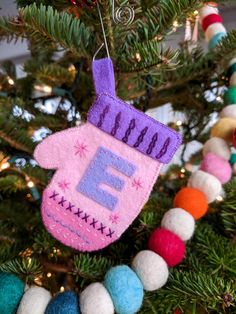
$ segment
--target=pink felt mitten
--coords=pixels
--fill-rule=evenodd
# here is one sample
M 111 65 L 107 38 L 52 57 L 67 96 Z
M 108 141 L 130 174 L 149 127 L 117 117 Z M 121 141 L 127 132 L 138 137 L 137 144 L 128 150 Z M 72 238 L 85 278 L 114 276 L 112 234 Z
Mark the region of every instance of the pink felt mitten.
M 107 58 L 93 62 L 93 74 L 97 97 L 88 115 L 88 120 L 84 125 L 59 132 L 49 137 L 37 146 L 34 156 L 41 167 L 49 169 L 58 169 L 43 194 L 42 209 L 42 217 L 47 230 L 59 241 L 80 251 L 94 251 L 105 247 L 119 238 L 137 216 L 146 202 L 159 173 L 162 164 L 170 161 L 181 142 L 181 138 L 176 132 L 144 114 L 116 97 L 115 92 L 115 84 L 113 67 L 111 59 Z

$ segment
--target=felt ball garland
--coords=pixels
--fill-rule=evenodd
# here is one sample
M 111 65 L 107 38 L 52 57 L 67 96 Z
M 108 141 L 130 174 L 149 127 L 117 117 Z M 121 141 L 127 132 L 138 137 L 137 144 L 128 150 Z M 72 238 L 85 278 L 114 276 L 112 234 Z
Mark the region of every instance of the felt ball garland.
M 51 299 L 50 293 L 40 287 L 32 287 L 24 292 L 24 284 L 16 276 L 5 273 L 0 273 L 0 313 L 6 314 L 21 313 L 30 313 L 29 311 L 39 314 L 115 314 L 133 314 L 138 312 L 142 305 L 144 291 L 154 291 L 164 286 L 168 279 L 169 272 L 168 267 L 173 267 L 181 263 L 185 256 L 185 241 L 189 240 L 194 233 L 195 225 L 195 220 L 199 219 L 207 213 L 208 203 L 212 203 L 221 192 L 222 186 L 230 180 L 232 173 L 231 164 L 236 174 L 236 154 L 231 154 L 231 146 L 236 144 L 236 57 L 230 63 L 227 74 L 231 85 L 225 95 L 226 106 L 220 114 L 220 119 L 213 127 L 211 131 L 211 137 L 203 146 L 203 158 L 199 170 L 192 174 L 186 187 L 182 188 L 176 195 L 173 202 L 173 208 L 166 212 L 159 227 L 151 234 L 148 245 L 149 250 L 143 250 L 136 255 L 131 263 L 131 267 L 124 265 L 112 267 L 106 274 L 103 283 L 92 283 L 83 291 L 79 297 L 72 291 L 60 293 Z M 213 49 L 226 34 L 216 3 L 203 6 L 200 12 L 200 19 L 209 45 L 209 49 Z M 70 1 L 77 5 L 82 1 Z M 96 1 L 89 1 L 95 4 Z

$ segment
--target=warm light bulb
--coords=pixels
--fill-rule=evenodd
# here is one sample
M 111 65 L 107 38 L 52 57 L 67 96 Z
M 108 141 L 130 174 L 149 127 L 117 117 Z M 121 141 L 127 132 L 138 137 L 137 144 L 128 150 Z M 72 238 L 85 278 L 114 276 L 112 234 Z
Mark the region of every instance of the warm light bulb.
M 180 25 L 179 24 L 178 21 L 174 21 L 173 23 L 173 27 L 176 28 Z
M 194 12 L 194 16 L 195 14 L 196 16 L 199 14 L 198 10 L 195 10 Z
M 8 78 L 8 82 L 10 85 L 14 85 L 15 83 L 13 79 L 9 77 Z
M 44 92 L 50 94 L 52 93 L 52 87 L 47 85 L 34 85 L 34 89 L 40 92 Z
M 140 62 L 141 60 L 141 58 L 140 53 L 137 52 L 135 56 L 137 61 Z
M 35 185 L 33 181 L 29 181 L 27 184 L 27 185 L 29 188 L 33 188 Z
M 49 278 L 53 275 L 50 273 L 51 272 L 47 273 L 47 277 Z
M 178 120 L 176 123 L 177 126 L 182 126 L 182 124 L 183 124 L 181 120 Z
M 222 196 L 220 195 L 219 194 L 216 198 L 217 201 L 222 202 L 224 200 Z
M 185 168 L 181 168 L 180 172 L 181 170 L 181 173 L 185 173 L 186 172 Z
M 61 286 L 60 288 L 60 292 L 64 292 L 65 290 L 64 286 Z
M 6 162 L 5 161 L 2 165 L 1 163 L 0 169 L 3 170 L 4 170 L 10 167 L 10 163 Z
M 221 96 L 217 96 L 216 99 L 218 102 L 222 101 L 222 97 Z
M 69 73 L 70 72 L 72 72 L 76 71 L 76 69 L 74 65 L 72 63 L 68 68 Z

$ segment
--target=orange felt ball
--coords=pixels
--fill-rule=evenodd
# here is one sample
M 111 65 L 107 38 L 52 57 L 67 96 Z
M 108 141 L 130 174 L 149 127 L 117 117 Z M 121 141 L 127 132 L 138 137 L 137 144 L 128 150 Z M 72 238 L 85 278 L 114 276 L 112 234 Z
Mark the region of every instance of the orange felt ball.
M 207 211 L 208 207 L 208 202 L 206 197 L 203 192 L 197 189 L 193 188 L 186 187 L 182 189 L 176 194 L 176 195 L 174 199 L 174 207 L 183 209 L 190 213 L 195 219 L 198 219 L 205 215 Z

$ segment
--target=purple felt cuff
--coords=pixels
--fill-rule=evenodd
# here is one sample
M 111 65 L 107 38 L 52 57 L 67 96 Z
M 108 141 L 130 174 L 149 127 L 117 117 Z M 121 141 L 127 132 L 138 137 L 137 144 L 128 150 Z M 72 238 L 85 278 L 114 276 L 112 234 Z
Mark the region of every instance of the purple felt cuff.
M 92 124 L 119 140 L 148 156 L 162 163 L 169 163 L 178 148 L 181 145 L 182 139 L 180 135 L 172 129 L 162 124 L 126 103 L 116 97 L 104 93 L 99 95 L 88 113 L 88 121 Z

